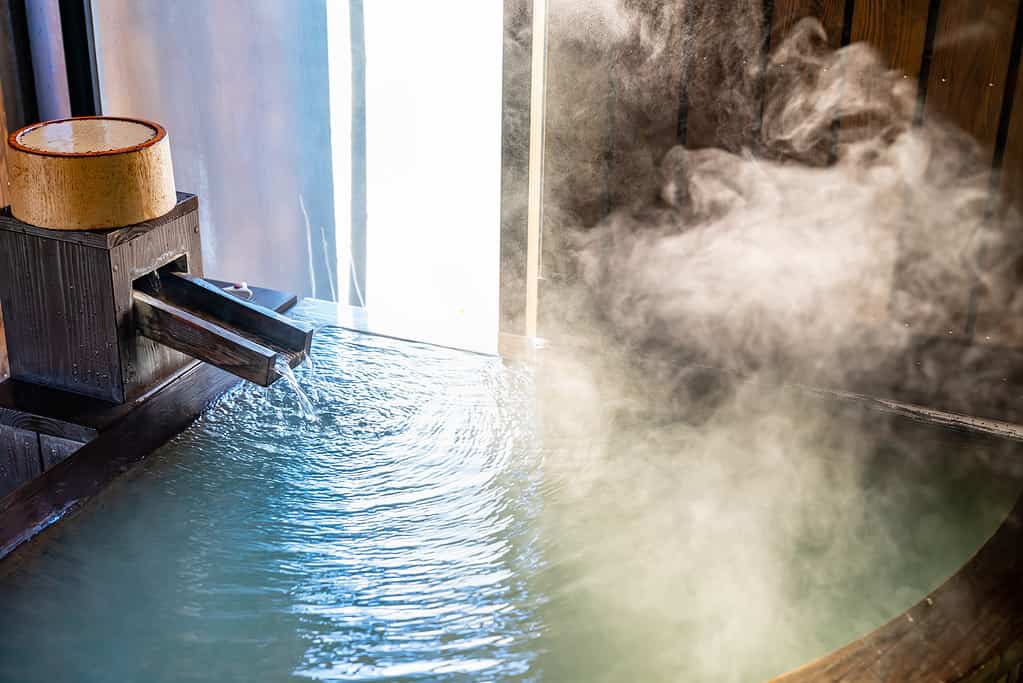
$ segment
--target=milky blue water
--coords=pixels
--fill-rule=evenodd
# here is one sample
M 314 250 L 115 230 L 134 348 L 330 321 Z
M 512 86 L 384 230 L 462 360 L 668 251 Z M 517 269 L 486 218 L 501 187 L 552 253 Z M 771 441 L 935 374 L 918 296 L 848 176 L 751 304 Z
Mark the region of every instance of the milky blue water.
M 892 445 L 861 424 L 837 431 L 842 416 L 822 415 L 811 430 L 793 429 L 814 412 L 807 407 L 794 418 L 768 410 L 744 412 L 743 423 L 630 422 L 610 419 L 584 388 L 565 381 L 546 389 L 539 370 L 487 357 L 362 335 L 329 326 L 316 333 L 315 370 L 298 372 L 319 413 L 315 423 L 302 418 L 287 386 L 239 388 L 221 400 L 190 429 L 120 480 L 89 506 L 0 565 L 0 681 L 565 681 L 747 681 L 783 672 L 882 623 L 916 601 L 955 570 L 997 526 L 1019 491 L 1019 472 L 994 447 L 921 430 Z

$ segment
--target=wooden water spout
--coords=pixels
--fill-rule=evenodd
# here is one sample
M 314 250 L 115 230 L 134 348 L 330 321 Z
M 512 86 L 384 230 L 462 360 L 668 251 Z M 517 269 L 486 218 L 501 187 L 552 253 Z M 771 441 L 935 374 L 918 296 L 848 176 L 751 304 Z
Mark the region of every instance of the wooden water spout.
M 139 333 L 148 338 L 193 357 L 217 366 L 249 381 L 267 387 L 279 378 L 278 363 L 282 361 L 293 367 L 308 355 L 312 338 L 312 328 L 288 319 L 272 311 L 241 300 L 200 278 L 186 273 L 170 271 L 152 275 L 138 282 L 133 292 L 134 319 Z

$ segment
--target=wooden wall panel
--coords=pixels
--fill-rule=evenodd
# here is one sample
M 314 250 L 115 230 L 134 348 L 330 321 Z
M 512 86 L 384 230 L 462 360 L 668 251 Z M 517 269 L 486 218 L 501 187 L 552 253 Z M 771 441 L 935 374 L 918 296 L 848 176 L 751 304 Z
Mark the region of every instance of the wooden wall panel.
M 937 23 L 933 60 L 927 90 L 927 113 L 941 115 L 970 134 L 986 148 L 992 160 L 999 123 L 1019 2 L 1015 0 L 944 0 Z
M 809 16 L 818 18 L 822 23 L 828 35 L 829 44 L 833 47 L 840 47 L 846 8 L 846 0 L 774 0 L 771 34 L 770 42 L 771 46 L 777 46 L 798 22 L 802 19 Z
M 912 78 L 919 77 L 923 59 L 930 0 L 856 0 L 851 33 L 851 42 L 866 42 L 878 49 L 890 68 L 903 72 Z

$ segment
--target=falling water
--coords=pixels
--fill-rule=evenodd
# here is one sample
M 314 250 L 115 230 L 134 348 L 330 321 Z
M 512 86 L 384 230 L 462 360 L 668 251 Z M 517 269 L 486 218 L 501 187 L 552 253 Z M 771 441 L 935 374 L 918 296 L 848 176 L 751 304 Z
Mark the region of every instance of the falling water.
M 286 381 L 292 392 L 297 399 L 299 407 L 299 413 L 303 419 L 310 423 L 314 423 L 318 421 L 318 414 L 313 402 L 300 384 L 294 371 L 290 365 L 286 357 L 278 356 L 275 366 L 275 371 Z M 311 371 L 312 367 L 311 361 L 307 366 Z

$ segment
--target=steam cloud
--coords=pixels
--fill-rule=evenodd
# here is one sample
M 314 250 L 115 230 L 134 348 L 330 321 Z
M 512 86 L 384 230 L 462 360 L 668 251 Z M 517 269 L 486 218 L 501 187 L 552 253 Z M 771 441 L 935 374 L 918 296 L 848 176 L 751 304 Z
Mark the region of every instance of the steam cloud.
M 962 564 L 972 548 L 910 547 L 906 538 L 940 538 L 959 521 L 942 517 L 939 504 L 914 518 L 902 500 L 944 501 L 961 481 L 998 471 L 1018 483 L 1019 466 L 939 441 L 924 445 L 920 431 L 907 435 L 874 415 L 837 412 L 832 404 L 775 389 L 778 379 L 843 387 L 893 372 L 927 372 L 909 364 L 907 352 L 917 335 L 961 335 L 972 290 L 1008 316 L 1023 313 L 1023 296 L 1015 286 L 1020 216 L 991 197 L 989 169 L 972 139 L 933 116 L 918 125 L 916 83 L 888 69 L 874 49 L 860 43 L 832 51 L 820 22 L 804 19 L 774 47 L 765 65 L 759 56 L 760 2 L 706 3 L 678 21 L 681 4 L 639 0 L 592 2 L 552 0 L 545 225 L 549 268 L 576 275 L 576 286 L 562 286 L 544 305 L 562 307 L 546 319 L 544 335 L 570 342 L 573 353 L 546 362 L 541 377 L 549 504 L 545 515 L 552 573 L 573 578 L 553 602 L 587 606 L 570 621 L 552 608 L 548 629 L 592 664 L 580 665 L 591 680 L 751 680 L 789 668 L 875 627 L 922 596 L 894 565 Z M 688 115 L 690 133 L 714 132 L 715 147 L 670 147 L 672 112 L 679 102 L 677 64 L 705 60 L 716 77 L 697 81 L 688 97 L 711 105 Z M 1004 501 L 977 503 L 979 526 L 991 532 L 1016 492 L 1012 483 Z M 555 656 L 548 667 L 569 677 L 572 669 Z M 611 82 L 614 112 L 601 95 Z

